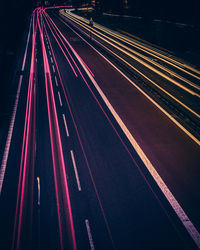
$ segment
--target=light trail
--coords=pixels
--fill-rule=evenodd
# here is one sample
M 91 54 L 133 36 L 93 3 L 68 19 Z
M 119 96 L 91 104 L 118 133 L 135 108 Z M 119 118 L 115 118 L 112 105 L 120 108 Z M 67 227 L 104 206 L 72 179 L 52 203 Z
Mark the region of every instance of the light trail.
M 183 67 L 188 69 L 200 75 L 200 71 L 186 64 L 184 64 L 167 56 L 163 54 L 162 53 L 150 48 L 147 46 L 138 42 L 134 41 L 128 37 L 120 34 L 120 33 L 115 32 L 103 26 L 96 23 L 95 22 L 95 27 L 96 27 L 100 30 L 113 36 L 118 39 L 122 40 L 122 41 L 143 51 L 163 61 L 180 70 L 198 79 L 200 79 L 200 77 L 189 72 L 183 69 Z M 70 11 L 69 10 L 68 15 L 74 16 L 77 20 L 78 19 L 82 20 L 85 24 L 88 24 L 88 20 L 77 15 Z M 67 15 L 68 14 L 61 10 L 60 13 L 67 16 Z M 179 66 L 176 65 L 178 64 Z
M 82 24 L 75 19 L 71 19 L 71 17 L 64 14 L 62 14 L 74 22 L 78 24 L 83 27 L 83 28 L 89 32 L 91 32 L 100 39 L 109 44 L 126 55 L 135 60 L 143 65 L 147 68 L 156 73 L 167 80 L 186 91 L 191 94 L 200 97 L 197 93 L 186 87 L 182 84 L 173 79 L 155 68 L 145 62 L 146 60 L 147 61 L 151 64 L 152 64 L 168 73 L 169 74 L 174 76 L 179 79 L 185 83 L 187 83 L 194 88 L 195 88 L 200 91 L 200 87 L 190 81 L 168 69 L 154 61 L 143 55 L 137 52 L 109 37 L 105 35 L 93 28 L 88 28 L 88 24 L 83 26 Z M 145 60 L 145 61 L 139 59 L 139 57 Z M 117 44 L 118 46 L 114 45 Z M 135 54 L 136 56 L 132 55 Z M 111 42 L 108 41 L 110 40 Z
M 64 249 L 63 242 L 62 225 L 61 226 L 60 204 L 59 200 L 58 181 L 57 173 L 54 161 L 53 161 L 53 162 L 54 180 L 56 196 L 56 202 L 58 214 L 58 221 L 59 229 L 59 233 L 61 248 L 62 250 Z M 43 35 L 42 32 L 40 32 L 40 36 L 42 48 L 43 57 L 44 65 L 44 72 L 46 73 L 47 70 L 47 66 L 46 65 L 47 61 L 48 61 L 46 56 L 45 55 L 45 47 L 43 39 Z M 46 94 L 46 95 L 47 99 L 47 105 L 49 121 L 50 128 L 49 126 L 50 132 L 50 138 L 52 151 L 53 152 L 53 145 L 52 140 L 53 142 L 52 130 L 50 118 L 49 98 L 48 94 Z M 46 74 L 45 75 L 45 88 L 48 83 L 47 80 L 47 74 Z M 53 159 L 54 160 L 53 154 L 54 155 L 52 152 L 52 157 Z M 39 23 L 39 18 L 38 20 L 38 25 Z M 46 30 L 45 26 L 44 27 Z M 40 29 L 40 26 L 39 27 Z
M 116 134 L 124 147 L 128 153 L 132 160 L 136 166 L 141 175 L 144 179 L 148 186 L 158 202 L 163 211 L 166 215 L 170 222 L 173 227 L 176 228 L 173 222 L 169 216 L 167 211 L 166 210 L 163 206 L 158 197 L 153 190 L 150 184 L 146 178 L 135 160 L 127 147 L 119 134 L 115 128 L 113 124 L 99 102 L 97 98 L 91 89 L 88 83 L 84 77 L 82 73 L 81 74 L 81 75 L 84 81 L 92 95 L 102 111 Z M 81 139 L 79 139 L 85 159 L 87 166 L 88 164 L 88 169 L 93 183 L 94 180 L 93 179 L 92 173 L 87 160 L 87 157 L 83 148 L 82 144 Z M 69 43 L 69 45 L 72 51 L 80 63 L 87 73 L 89 72 L 87 69 L 80 59 L 79 55 L 76 52 L 72 47 Z M 91 74 L 89 73 L 88 75 L 90 78 L 91 80 Z M 80 138 L 78 133 L 77 132 L 78 138 Z M 95 190 L 97 193 L 98 195 L 98 192 L 99 191 Z M 100 198 L 98 198 L 99 200 L 100 203 Z M 103 208 L 102 206 L 102 210 L 103 212 Z M 114 243 L 113 241 L 113 245 L 114 247 Z M 106 100 L 104 99 L 103 99 L 104 101 Z M 111 231 L 110 234 L 111 236 Z M 93 184 L 94 186 L 94 183 Z M 101 203 L 100 204 L 101 206 Z
M 79 67 L 77 65 L 71 54 L 61 38 L 62 34 L 60 31 L 50 18 L 45 12 L 46 16 L 46 20 L 49 27 L 55 39 L 56 39 L 55 35 L 54 35 L 52 30 L 49 25 L 50 25 L 47 20 L 48 17 L 49 22 L 50 22 L 57 36 L 58 36 L 64 47 L 68 53 L 74 64 L 79 72 L 80 73 Z M 65 54 L 63 50 L 61 49 L 64 54 Z M 58 33 L 59 31 L 60 35 Z M 91 73 L 94 75 L 92 72 Z
M 66 49 L 71 58 L 73 58 L 70 52 L 69 51 L 66 47 L 62 39 L 63 38 L 64 40 L 70 48 L 71 50 L 72 48 L 70 44 L 66 39 L 58 28 L 49 16 L 45 13 L 47 17 L 52 24 L 52 26 L 53 26 L 56 33 L 59 37 Z M 80 69 L 77 64 L 74 60 L 74 58 L 73 61 L 77 69 L 81 76 L 82 76 L 82 74 L 80 70 Z M 91 70 L 83 60 L 81 59 L 84 64 L 92 75 L 94 76 L 94 75 Z
M 130 64 L 118 55 L 103 45 L 101 44 L 99 44 L 111 53 L 115 55 L 114 56 L 119 58 L 122 61 L 132 68 L 142 76 L 154 85 L 168 96 L 173 99 L 173 100 L 179 104 L 184 108 L 190 112 L 198 118 L 200 118 L 200 115 L 186 105 L 178 99 L 176 98 L 171 94 L 161 87 L 160 86 L 145 75 L 135 68 Z M 61 19 L 61 21 L 75 33 L 85 41 L 90 46 L 94 48 L 93 46 L 92 46 L 82 37 L 75 31 L 69 26 Z M 193 136 L 192 135 L 189 137 L 194 138 L 196 142 L 198 140 Z M 138 86 L 135 84 L 133 84 L 134 83 L 130 80 L 131 83 L 135 86 Z M 100 43 L 97 40 L 95 41 L 98 43 Z M 144 93 L 143 90 L 142 93 Z M 97 50 L 96 51 L 99 53 Z M 110 62 L 109 59 L 108 61 Z
M 61 75 L 56 60 L 55 61 L 57 70 L 59 78 L 59 80 L 61 84 L 65 98 L 66 101 L 68 106 L 71 118 L 77 135 L 81 148 L 89 173 L 97 198 L 104 220 L 108 233 L 110 239 L 114 250 L 115 249 L 116 249 L 113 239 L 108 222 L 106 217 L 102 203 L 96 186 L 92 173 L 91 168 L 88 161 L 83 145 L 82 141 L 80 137 L 77 125 L 75 121 L 73 113 L 68 99 L 67 94 L 65 90 Z M 48 35 L 47 33 L 47 37 L 51 47 L 52 48 Z M 55 60 L 55 56 L 53 50 L 52 51 L 53 55 L 53 56 Z
M 57 204 L 57 210 L 60 211 L 61 207 L 61 200 L 60 196 L 62 191 L 58 188 L 62 186 L 65 190 L 67 199 L 67 205 L 70 206 L 69 213 L 72 238 L 72 245 L 73 249 L 76 249 L 75 231 L 74 231 L 72 214 L 68 189 L 62 149 L 56 106 L 55 105 L 55 98 L 53 90 L 47 54 L 43 36 L 44 30 L 47 32 L 43 20 L 41 13 L 40 14 L 40 21 L 37 11 L 37 17 L 36 30 L 38 24 L 42 47 L 42 53 L 44 62 L 45 82 L 46 93 L 49 123 L 50 129 L 51 145 L 53 162 L 56 197 L 59 204 Z M 22 151 L 21 163 L 23 163 L 24 168 L 20 167 L 20 173 L 18 195 L 19 198 L 21 188 L 20 207 L 18 230 L 17 249 L 20 249 L 20 238 L 22 225 L 23 209 L 23 205 L 25 193 L 26 179 L 28 168 L 29 157 L 28 152 L 28 148 L 31 144 L 30 136 L 32 128 L 31 122 L 33 118 L 30 117 L 35 115 L 35 95 L 34 72 L 37 70 L 34 68 L 35 50 L 33 50 L 31 64 L 31 72 L 34 74 L 30 74 L 28 91 L 26 115 Z M 103 208 L 98 192 L 95 185 L 90 167 L 78 133 L 78 129 L 73 119 L 79 139 L 86 161 L 94 187 L 110 236 L 112 241 L 112 236 L 109 227 Z M 87 74 L 93 83 L 94 79 L 92 78 L 94 76 L 87 65 L 83 60 L 76 52 L 68 42 L 68 44 L 72 51 Z M 95 95 L 89 86 L 89 84 L 84 77 L 78 65 L 76 66 L 82 78 L 102 110 L 106 116 L 107 119 L 109 119 Z M 62 227 L 63 225 L 61 214 L 58 220 L 59 220 L 61 249 L 64 249 L 64 235 Z M 94 245 L 88 219 L 85 222 L 91 249 L 94 249 Z M 188 216 L 182 215 L 188 227 L 191 227 L 190 221 L 188 221 Z M 34 25 L 33 28 L 33 46 L 35 49 L 35 36 Z M 37 180 L 38 184 L 38 190 L 40 189 L 40 180 L 38 176 Z M 64 185 L 59 183 L 59 173 L 61 176 L 61 182 L 64 181 Z M 64 91 L 63 83 L 62 82 L 59 71 L 58 72 L 60 79 L 60 81 Z M 40 195 L 38 191 L 38 199 L 40 205 Z M 75 161 L 72 156 L 73 164 L 76 167 Z M 118 133 L 112 124 L 111 125 L 118 135 Z M 191 230 L 195 234 L 196 232 L 192 227 Z M 68 105 L 67 95 L 64 92 Z M 53 50 L 51 51 L 55 60 L 55 58 Z M 56 60 L 54 61 L 58 70 L 58 68 Z M 60 170 L 58 170 L 58 166 L 62 166 Z M 60 158 L 56 160 L 58 154 Z M 57 78 L 55 77 L 57 87 Z M 72 155 L 73 151 L 69 151 Z M 182 209 L 178 212 L 182 213 Z M 70 113 L 72 114 L 70 108 Z
M 81 62 L 81 59 L 79 61 L 92 82 L 100 95 L 111 112 L 119 125 L 138 154 L 143 162 L 163 193 L 184 226 L 197 246 L 200 248 L 200 235 L 196 228 L 182 208 L 165 183 L 160 176 L 143 151 L 140 147 L 127 128 L 110 103 L 100 88 L 95 80 L 91 75 L 87 69 Z M 140 173 L 157 200 L 159 204 L 165 213 L 172 225 L 176 228 L 173 222 L 169 216 L 167 211 L 163 206 L 158 197 L 152 188 L 150 184 L 144 175 L 140 168 L 122 139 L 116 130 L 114 126 L 98 101 L 96 97 L 89 86 L 88 87 L 91 92 L 93 96 L 99 105 L 104 114 L 120 140 L 133 161 L 137 168 Z M 79 55 L 74 51 L 76 56 L 79 60 Z
M 79 61 L 82 66 L 94 85 L 106 104 L 109 109 L 124 132 L 130 142 L 140 157 L 150 173 L 171 205 L 175 212 L 194 241 L 199 248 L 200 246 L 200 234 L 190 220 L 178 202 L 164 182 L 155 169 L 142 150 L 130 133 L 111 105 L 108 100 L 103 93 L 94 79 L 85 66 L 79 58 L 79 56 L 73 48 L 71 47 L 74 54 Z M 168 213 L 153 190 L 150 184 L 144 175 L 137 163 L 133 157 L 112 123 L 101 106 L 99 102 L 89 86 L 87 85 L 90 91 L 104 113 L 110 124 L 113 128 L 120 140 L 137 167 L 140 173 L 157 200 L 159 204 L 165 213 L 169 220 L 172 225 L 176 228 L 173 222 L 169 216 Z M 76 126 L 77 133 L 82 149 L 87 165 L 88 163 L 87 158 L 84 151 L 78 131 Z M 89 166 L 89 172 L 93 182 L 93 180 L 91 171 Z M 83 79 L 86 84 L 88 83 Z
M 40 179 L 41 178 L 37 177 L 37 182 L 38 194 L 38 198 L 37 203 L 39 207 L 40 205 Z
M 126 127 L 116 113 L 110 104 L 108 105 L 109 101 L 106 98 L 89 72 L 82 61 L 79 56 L 69 43 L 69 45 L 72 51 L 84 69 L 87 73 L 92 82 L 96 84 L 95 86 L 97 90 L 112 113 L 129 140 L 138 153 L 140 157 L 149 171 L 152 176 L 159 186 L 165 196 L 171 205 L 181 221 L 196 244 L 200 244 L 200 240 L 199 233 L 196 229 L 183 210 L 175 198 L 161 178 L 156 171 L 144 153 L 130 133 Z M 108 123 L 110 123 L 117 135 L 137 167 L 139 171 L 145 180 L 148 186 L 153 193 L 159 204 L 168 218 L 171 224 L 176 228 L 173 222 L 168 213 L 153 190 L 150 184 L 144 175 L 140 168 L 135 161 L 127 147 L 114 127 L 111 121 Z M 94 186 L 95 188 L 95 184 L 93 179 L 91 170 L 88 163 L 87 159 L 78 131 L 76 124 L 75 126 L 78 137 L 84 156 Z M 84 81 L 95 99 L 104 113 L 109 122 L 109 117 L 108 117 L 94 94 L 89 86 L 82 73 L 81 74 Z M 62 36 L 64 40 L 68 43 L 68 41 Z M 68 104 L 70 112 L 71 113 L 70 107 Z M 98 194 L 97 190 L 94 191 Z M 66 98 L 68 103 L 67 96 Z M 62 80 L 61 83 L 62 85 Z
M 62 35 L 58 28 L 57 27 L 49 17 L 47 14 L 47 17 L 51 23 L 52 26 L 56 34 L 59 38 L 63 45 L 67 51 L 70 57 L 74 63 L 76 67 L 80 74 L 80 70 L 76 63 L 71 55 L 71 54 L 65 45 L 63 41 L 60 36 L 59 36 L 58 32 L 60 33 Z M 50 27 L 50 25 L 47 20 L 46 18 L 47 24 L 49 27 L 55 39 L 56 39 L 55 35 Z M 67 58 L 67 57 L 65 53 L 61 47 L 60 45 L 60 47 L 62 51 L 65 56 L 66 60 Z M 77 75 L 76 75 L 77 77 L 79 76 Z M 58 31 L 57 33 L 57 29 Z
M 144 94 L 147 98 L 151 100 L 151 102 L 155 105 L 165 114 L 179 127 L 191 138 L 192 138 L 199 146 L 200 144 L 199 140 L 195 137 L 188 131 L 178 122 L 169 114 L 159 105 L 143 91 L 135 84 L 121 72 L 121 73 L 124 77 L 128 79 L 128 81 L 132 84 Z M 192 112 L 194 114 L 198 117 L 198 116 L 200 117 L 197 113 L 181 102 L 177 99 L 174 98 L 174 97 L 164 90 L 163 91 L 185 108 Z M 83 38 L 76 32 L 64 22 L 61 20 L 64 24 L 68 27 L 82 39 L 90 46 L 96 51 L 93 46 L 92 46 Z M 62 37 L 69 46 L 69 47 L 71 46 L 64 36 L 63 35 L 59 30 L 57 26 L 54 24 L 57 28 Z M 151 82 L 152 82 L 152 80 L 148 78 L 144 75 L 142 75 L 146 78 Z M 112 63 L 103 56 L 103 58 L 107 60 L 108 62 L 112 64 Z M 119 69 L 117 69 L 114 65 L 114 67 L 119 71 Z M 102 57 L 101 53 L 98 52 Z M 109 52 L 113 53 L 112 51 Z M 107 49 L 106 46 L 105 49 Z M 71 48 L 72 50 L 74 49 L 72 48 Z
M 94 74 L 85 62 L 83 60 L 84 65 L 85 65 L 92 75 L 94 78 Z M 46 13 L 45 13 L 47 17 L 48 17 L 50 21 L 52 21 L 48 14 Z M 57 28 L 56 25 L 55 28 Z M 58 29 L 58 31 L 59 31 L 59 30 Z
M 129 78 L 120 70 L 108 59 L 104 56 L 96 49 L 81 36 L 75 31 L 65 23 L 63 22 L 66 26 L 67 26 L 75 33 L 86 43 L 95 51 L 105 60 L 113 67 L 124 77 L 135 87 L 149 100 L 159 109 L 174 123 L 185 133 L 196 143 L 199 145 L 200 145 L 200 141 L 195 137 L 187 130 L 174 118 L 165 110 L 156 102 L 148 95 L 136 84 Z
M 61 45 L 53 32 L 50 26 L 50 25 L 46 19 L 46 17 L 44 16 L 48 26 L 52 33 L 52 34 L 54 37 L 56 41 L 63 53 L 68 62 L 74 73 L 77 78 L 78 76 L 76 72 L 69 59 L 61 46 Z M 67 51 L 66 45 L 65 48 Z
M 6 141 L 5 147 L 2 160 L 0 171 L 0 195 L 1 195 L 4 178 L 6 170 L 8 157 L 10 149 L 11 142 L 12 138 L 15 121 L 17 111 L 19 100 L 21 89 L 22 82 L 23 78 L 23 75 L 20 75 L 19 83 L 18 85 L 16 97 L 13 110 L 12 118 L 11 120 L 7 138 Z M 25 67 L 25 64 L 27 56 L 28 47 L 30 39 L 31 28 L 32 24 L 32 19 L 30 22 L 28 34 L 24 55 L 21 71 L 23 72 Z
M 67 8 L 71 8 L 74 6 L 70 5 L 61 5 L 57 6 L 51 7 L 46 7 L 42 10 L 45 11 L 49 9 L 54 9 Z
M 66 225 L 69 225 L 69 228 L 67 227 L 71 248 L 75 250 L 77 249 L 76 242 L 75 233 L 72 214 L 70 198 L 68 184 L 65 170 L 65 166 L 63 153 L 61 141 L 60 132 L 54 96 L 52 82 L 50 75 L 50 70 L 46 51 L 44 41 L 43 34 L 40 24 L 38 20 L 38 26 L 39 26 L 43 58 L 44 63 L 45 81 L 46 95 L 47 101 L 48 115 L 50 131 L 51 144 L 53 164 L 55 185 L 57 191 L 56 196 L 58 207 L 57 206 L 58 215 L 60 235 L 61 249 L 65 249 L 65 243 L 66 239 L 64 238 L 63 231 L 65 228 L 63 224 L 65 222 L 61 220 L 63 215 L 65 220 Z M 62 216 L 60 213 L 61 204 L 61 200 L 63 201 L 65 208 L 62 212 Z M 41 16 L 40 16 L 42 21 L 42 14 Z M 58 189 L 58 185 L 61 187 Z M 60 195 L 57 194 L 60 192 Z M 46 32 L 46 27 L 45 30 Z M 59 174 L 59 179 L 58 177 Z
M 35 23 L 35 11 L 33 12 L 32 27 L 32 48 L 31 63 L 29 79 L 28 94 L 27 99 L 26 110 L 25 121 L 23 141 L 22 148 L 21 159 L 19 179 L 18 187 L 17 200 L 15 218 L 13 236 L 12 245 L 12 249 L 16 248 L 18 250 L 20 247 L 20 241 L 22 228 L 23 212 L 23 206 L 25 194 L 25 184 L 27 177 L 27 173 L 32 166 L 32 172 L 34 168 L 34 154 L 35 154 L 34 150 L 30 150 L 30 142 L 34 143 L 35 137 L 34 129 L 35 115 L 35 84 L 34 86 L 35 81 L 34 77 L 35 71 L 35 49 L 36 35 L 37 25 Z M 17 224 L 17 217 L 18 219 L 18 227 Z M 16 230 L 17 232 L 17 239 L 16 236 Z M 31 161 L 32 158 L 32 163 Z

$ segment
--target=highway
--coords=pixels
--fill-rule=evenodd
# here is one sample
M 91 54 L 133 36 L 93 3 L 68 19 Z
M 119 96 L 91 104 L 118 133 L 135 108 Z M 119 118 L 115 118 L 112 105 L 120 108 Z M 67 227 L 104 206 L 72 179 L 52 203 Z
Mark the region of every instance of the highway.
M 199 109 L 200 71 L 188 65 L 184 62 L 165 52 L 141 43 L 130 38 L 126 37 L 119 33 L 108 29 L 95 23 L 91 30 L 88 26 L 88 20 L 77 16 L 71 12 L 65 12 L 61 10 L 59 15 L 63 18 L 67 17 L 71 22 L 81 33 L 89 37 L 91 32 L 94 41 L 110 55 L 111 60 L 115 63 L 117 62 L 118 68 L 122 64 L 122 69 L 126 74 L 129 73 L 129 77 L 135 80 L 133 74 L 140 77 L 140 87 L 158 102 L 159 97 L 161 99 L 159 104 L 162 106 L 165 105 L 165 109 L 171 114 L 178 117 L 179 122 L 185 126 L 187 126 L 199 139 Z
M 199 184 L 200 171 L 198 166 L 200 158 L 199 123 L 199 84 L 200 72 L 192 67 L 155 49 L 113 32 L 100 25 L 90 29 L 85 20 L 65 10 L 36 8 L 32 14 L 23 53 L 22 65 L 16 99 L 0 170 L 0 249 L 92 249 L 200 249 L 200 231 L 199 211 L 200 207 Z M 148 90 L 140 86 L 145 82 L 151 83 Z M 157 60 L 149 59 L 148 54 Z

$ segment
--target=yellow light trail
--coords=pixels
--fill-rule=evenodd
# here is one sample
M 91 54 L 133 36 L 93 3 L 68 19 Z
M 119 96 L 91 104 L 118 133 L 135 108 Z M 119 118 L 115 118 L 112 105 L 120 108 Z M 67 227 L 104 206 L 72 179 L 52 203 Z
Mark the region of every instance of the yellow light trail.
M 92 30 L 96 32 L 91 32 L 94 34 L 102 40 L 114 47 L 128 56 L 133 59 L 140 63 L 146 67 L 159 75 L 177 86 L 181 88 L 192 95 L 196 96 L 200 99 L 200 95 L 193 91 L 189 89 L 180 83 L 173 79 L 163 73 L 145 62 L 137 57 L 131 54 L 125 50 L 119 47 L 121 46 L 129 50 L 130 50 L 128 47 L 124 46 L 118 42 L 97 31 L 92 28 L 89 28 L 88 25 L 82 25 L 79 21 L 72 17 L 68 14 L 64 13 L 65 16 L 78 24 L 90 32 Z M 135 51 L 131 50 L 131 52 L 146 60 L 169 73 L 169 74 L 173 74 L 175 75 L 175 73 L 154 62 L 148 58 Z M 178 75 L 176 75 L 179 78 L 183 81 L 200 90 L 200 87 L 191 82 L 184 78 Z M 112 42 L 116 43 L 120 46 L 113 44 Z M 109 39 L 111 41 L 110 43 L 107 39 Z
M 184 64 L 165 55 L 148 47 L 136 42 L 131 39 L 113 31 L 103 26 L 96 23 L 95 22 L 95 27 L 96 27 L 104 32 L 109 34 L 113 36 L 118 39 L 119 39 L 136 48 L 147 53 L 152 56 L 153 56 L 182 71 L 198 79 L 200 79 L 200 77 L 182 68 L 182 67 L 187 68 L 192 71 L 200 75 L 200 71 L 186 64 Z M 76 17 L 74 18 L 79 19 L 83 22 L 87 24 L 88 24 L 88 20 L 73 13 L 69 12 L 70 15 Z
M 187 68 L 192 71 L 198 74 L 199 76 L 200 72 L 200 71 L 186 64 L 184 64 L 165 55 L 147 47 L 143 45 L 133 41 L 126 37 L 109 30 L 107 30 L 102 26 L 104 28 L 101 28 L 101 29 L 106 31 L 117 38 L 127 43 L 128 44 L 133 46 L 159 59 L 186 73 L 198 79 L 200 79 L 200 77 L 182 68 L 182 67 Z M 97 24 L 98 27 L 101 27 L 101 26 Z M 177 64 L 179 65 L 181 66 L 177 66 Z M 174 63 L 171 63 L 172 62 Z
M 186 109 L 194 115 L 199 118 L 200 118 L 200 115 L 186 105 L 172 95 L 168 92 L 153 81 L 149 78 L 134 67 L 125 60 L 115 53 L 109 49 L 105 46 L 101 44 L 101 46 L 102 46 L 111 53 L 113 54 L 125 63 L 130 67 L 141 75 L 150 82 L 163 92 Z M 97 42 L 99 43 L 98 40 Z

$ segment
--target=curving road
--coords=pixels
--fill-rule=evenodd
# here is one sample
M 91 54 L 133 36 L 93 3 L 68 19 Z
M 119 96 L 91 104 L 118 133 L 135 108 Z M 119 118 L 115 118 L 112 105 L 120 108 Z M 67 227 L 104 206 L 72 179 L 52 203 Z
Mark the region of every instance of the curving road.
M 94 33 L 92 40 L 83 34 L 83 21 L 73 14 L 67 13 L 68 19 L 59 17 L 57 10 L 37 8 L 32 15 L 25 51 L 16 104 L 16 110 L 13 114 L 13 122 L 10 128 L 0 171 L 0 222 L 0 245 L 2 249 L 196 249 L 200 248 L 199 193 L 199 151 L 198 137 L 189 130 L 180 128 L 179 121 L 168 118 L 172 115 L 139 88 L 139 83 L 131 81 L 129 72 L 126 76 L 119 59 L 119 68 L 116 59 L 111 59 L 111 55 L 94 41 L 96 35 Z M 152 53 L 161 60 L 159 53 L 134 42 L 131 46 L 136 46 L 148 53 Z M 199 73 L 188 66 L 186 70 L 192 79 Z M 128 37 L 115 37 L 115 45 L 122 38 L 127 43 Z M 166 63 L 174 61 L 163 54 L 162 59 Z M 198 90 L 187 83 L 187 88 L 198 94 Z M 182 70 L 181 62 L 175 63 L 177 72 Z M 131 66 L 133 61 L 128 59 L 127 55 L 123 55 Z M 153 63 L 163 73 L 164 69 Z M 101 28 L 107 37 L 107 29 Z M 186 92 L 186 102 L 190 94 Z M 149 78 L 149 68 L 146 74 Z M 104 37 L 103 33 L 97 36 Z

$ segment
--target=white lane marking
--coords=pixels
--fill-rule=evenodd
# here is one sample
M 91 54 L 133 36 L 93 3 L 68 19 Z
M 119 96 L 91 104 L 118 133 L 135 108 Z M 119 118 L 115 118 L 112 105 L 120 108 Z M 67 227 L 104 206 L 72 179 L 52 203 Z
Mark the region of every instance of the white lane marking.
M 120 70 L 111 62 L 97 50 L 89 43 L 80 35 L 69 26 L 61 19 L 58 19 L 61 21 L 68 27 L 84 41 L 94 50 L 103 58 L 111 65 L 122 75 L 135 87 L 149 100 L 159 109 L 173 122 L 185 133 L 194 141 L 200 146 L 200 140 L 199 140 L 194 136 L 185 128 L 173 117 L 157 103 L 150 97 L 139 87 L 130 79 Z M 63 37 L 65 40 L 64 36 Z
M 190 89 L 186 86 L 185 86 L 173 78 L 173 76 L 174 76 L 185 82 L 186 82 L 190 85 L 199 90 L 199 86 L 191 82 L 175 73 L 169 69 L 152 60 L 147 56 L 145 56 L 140 53 L 133 50 L 126 46 L 122 45 L 123 49 L 120 45 L 120 43 L 115 40 L 115 43 L 113 38 L 108 37 L 107 35 L 103 35 L 104 37 L 105 38 L 101 37 L 102 39 L 115 48 L 129 56 L 131 58 L 142 64 L 145 67 L 156 73 L 165 79 L 169 81 L 190 94 L 196 96 L 200 99 L 200 95 L 196 92 Z M 112 53 L 123 61 L 129 66 L 138 72 L 138 70 L 120 56 L 115 53 L 114 54 L 112 50 Z M 162 89 L 158 84 L 154 84 L 159 88 L 162 90 Z M 100 37 L 100 34 L 96 34 L 97 37 Z M 162 69 L 163 71 L 164 69 L 165 73 L 161 71 Z M 87 26 L 86 28 L 85 26 L 86 30 L 88 30 Z M 160 70 L 156 68 L 160 68 Z M 168 74 L 169 72 L 170 76 Z
M 56 85 L 58 88 L 58 83 L 56 75 L 55 78 Z
M 55 68 L 53 64 L 52 66 L 54 74 L 55 72 Z
M 51 56 L 51 61 L 53 64 L 53 58 Z
M 13 111 L 12 118 L 11 120 L 7 138 L 6 142 L 3 156 L 2 161 L 0 172 L 0 194 L 1 196 L 2 187 L 4 179 L 7 163 L 10 147 L 12 137 L 14 126 L 16 114 L 18 106 L 19 98 L 20 94 L 23 75 L 20 75 L 20 77 L 17 92 L 14 106 Z M 29 31 L 27 39 L 25 51 L 24 55 L 23 62 L 21 70 L 24 71 L 25 63 L 27 55 L 28 45 L 30 38 L 31 24 L 32 22 L 30 21 Z
M 49 53 L 51 56 L 51 51 L 49 49 Z
M 86 218 L 85 222 L 88 235 L 90 246 L 91 250 L 94 250 L 95 249 L 92 236 L 90 227 L 89 222 Z
M 58 93 L 58 95 L 61 108 L 62 106 L 62 102 L 59 90 Z
M 39 207 L 40 205 L 40 179 L 41 178 L 37 177 L 37 181 L 38 193 L 38 200 L 37 203 Z
M 139 49 L 140 51 L 139 53 L 133 50 L 135 49 L 126 46 L 128 45 L 122 46 L 130 51 L 128 52 L 134 52 L 132 53 L 139 56 L 140 57 L 142 55 L 141 52 L 142 51 L 149 54 L 146 58 L 149 62 L 154 64 L 163 69 L 168 71 L 169 69 L 166 68 L 159 64 L 159 66 L 156 62 L 155 63 L 156 59 L 152 61 L 154 61 L 153 63 L 148 56 L 151 55 L 162 60 L 175 67 L 177 67 L 182 70 L 188 74 L 190 74 L 199 79 L 200 79 L 197 75 L 193 75 L 192 73 L 188 71 L 183 69 L 183 67 L 178 66 L 177 65 L 178 62 L 173 60 L 172 57 L 170 60 L 169 58 L 169 54 L 166 60 L 166 52 L 165 55 L 157 50 L 157 52 L 156 53 L 155 48 L 149 48 L 149 47 L 144 45 L 144 43 L 141 47 L 141 43 L 136 42 L 132 43 L 131 44 L 129 38 L 127 42 L 127 38 L 125 38 L 125 42 L 134 47 Z M 109 33 L 110 33 L 112 37 L 111 41 L 107 41 L 109 42 L 112 42 L 117 37 L 122 41 L 124 38 L 119 34 L 118 34 L 115 32 L 107 30 L 105 31 L 105 29 L 103 26 L 99 26 L 100 28 L 106 32 L 106 35 L 104 39 L 106 39 L 110 40 L 109 35 L 108 37 Z M 179 75 L 171 71 L 169 73 L 175 76 L 176 76 L 189 84 L 195 88 L 199 89 L 199 86 L 185 79 Z M 77 19 L 74 15 L 74 17 L 71 14 L 70 18 L 68 14 L 68 18 L 73 22 L 80 22 L 80 18 L 78 21 Z M 181 83 L 174 81 L 171 77 L 172 82 L 179 85 Z M 81 25 L 85 29 L 87 30 L 87 28 L 83 22 Z M 63 13 L 59 12 L 63 15 L 66 16 L 66 13 Z M 122 44 L 118 42 L 117 44 L 119 45 Z M 157 69 L 156 72 L 160 74 L 160 72 L 157 72 Z M 99 34 L 100 34 L 100 32 L 96 32 Z M 156 68 L 154 67 L 152 70 L 153 70 Z M 183 86 L 179 86 L 182 88 L 183 88 Z M 180 64 L 183 66 L 182 63 Z M 167 75 L 165 74 L 166 75 L 162 77 L 164 77 Z M 145 59 L 145 57 L 142 58 Z M 189 88 L 188 91 L 190 91 Z M 172 60 L 171 62 L 169 61 Z M 74 18 L 75 17 L 75 20 L 74 19 Z
M 81 187 L 78 173 L 75 160 L 74 155 L 72 150 L 70 150 L 72 161 L 75 174 L 77 184 L 79 192 L 80 190 L 81 192 Z
M 67 136 L 68 138 L 69 136 L 69 131 L 67 125 L 66 119 L 64 113 L 63 115 L 63 119 L 64 123 Z
M 100 95 L 109 109 L 110 111 L 128 139 L 134 148 L 152 176 L 165 196 L 184 226 L 198 247 L 199 249 L 200 247 L 200 235 L 199 233 L 193 224 L 176 199 L 171 192 L 158 173 L 141 148 L 133 137 L 132 135 L 115 110 L 102 91 L 95 80 L 87 69 L 77 53 L 76 52 L 71 45 L 71 48 L 74 54 L 79 61 L 85 71 L 94 85 Z

